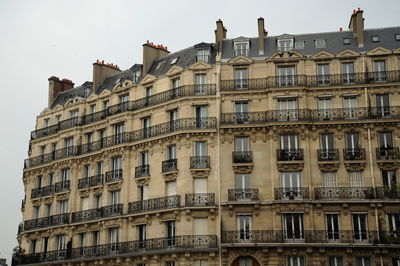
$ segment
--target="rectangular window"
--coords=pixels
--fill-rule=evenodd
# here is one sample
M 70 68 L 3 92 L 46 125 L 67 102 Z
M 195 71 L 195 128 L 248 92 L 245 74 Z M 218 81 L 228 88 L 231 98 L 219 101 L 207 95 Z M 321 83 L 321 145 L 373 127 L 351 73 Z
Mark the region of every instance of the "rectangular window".
M 389 94 L 379 94 L 377 95 L 376 96 L 376 100 L 377 116 L 380 117 L 386 117 L 390 116 L 390 105 Z
M 98 175 L 102 175 L 103 173 L 103 162 L 101 161 L 99 162 L 97 162 L 96 165 L 96 174 Z
M 287 265 L 290 266 L 302 266 L 306 265 L 304 263 L 304 257 L 300 256 L 288 256 L 287 259 Z
M 101 194 L 98 194 L 94 195 L 94 204 L 95 208 L 100 208 L 102 205 L 102 198 Z
M 36 179 L 36 188 L 41 188 L 42 186 L 42 178 L 43 180 L 42 176 L 37 176 Z
M 298 50 L 304 49 L 305 45 L 305 41 L 296 41 L 295 44 L 295 49 Z
M 129 96 L 130 95 L 127 94 L 119 96 L 119 101 L 120 103 L 124 103 L 128 102 Z
M 293 66 L 281 66 L 277 68 L 278 76 L 278 86 L 293 86 L 297 85 L 295 81 L 295 67 Z
M 337 179 L 337 177 L 336 172 L 322 172 L 322 186 L 326 188 L 334 188 L 338 186 Z
M 52 204 L 50 203 L 51 204 L 46 204 L 45 207 L 45 216 L 47 217 L 51 215 L 51 208 Z
M 208 64 L 210 56 L 210 51 L 207 49 L 200 49 L 202 50 L 197 50 L 197 56 L 196 58 L 198 63 L 200 61 L 207 62 Z
M 301 186 L 301 179 L 300 172 L 281 172 L 281 178 L 282 196 L 281 194 L 282 199 L 301 199 L 303 195 L 302 193 Z
M 365 214 L 352 214 L 352 216 L 354 239 L 357 241 L 364 241 L 368 239 L 367 217 L 367 215 Z
M 389 229 L 390 234 L 391 232 L 391 237 L 400 237 L 400 212 L 396 212 L 398 213 L 393 213 L 387 214 Z
M 50 186 L 54 185 L 54 173 L 49 173 L 48 176 L 48 185 Z
M 298 135 L 296 134 L 285 134 L 280 136 L 280 148 L 283 149 L 287 149 L 291 151 L 295 151 L 299 148 L 299 144 Z
M 298 103 L 297 98 L 285 98 L 283 99 L 278 99 L 277 102 L 277 117 L 278 121 L 297 121 L 298 119 Z
M 342 82 L 345 84 L 351 84 L 355 83 L 354 62 L 348 62 L 346 63 L 342 63 L 341 67 L 342 71 Z
M 139 199 L 140 201 L 147 200 L 148 198 L 148 185 L 142 185 L 144 186 L 140 186 L 138 187 L 139 191 Z
M 175 221 L 166 221 L 165 223 L 167 235 L 167 242 L 168 246 L 172 246 L 175 245 L 175 235 L 176 237 L 175 230 Z
M 194 147 L 194 156 L 198 157 L 207 156 L 207 143 L 204 141 L 196 141 Z
M 329 266 L 343 266 L 343 258 L 341 257 L 329 256 Z
M 64 214 L 68 213 L 68 200 L 59 200 L 58 203 L 58 214 Z
M 114 171 L 121 170 L 123 168 L 122 165 L 122 157 L 118 157 L 120 156 L 116 157 L 113 157 L 111 160 L 111 170 Z
M 97 246 L 100 245 L 100 231 L 93 231 L 92 234 L 92 244 L 93 246 Z
M 165 265 L 168 266 L 175 266 L 175 261 L 167 261 Z
M 144 151 L 140 153 L 140 162 L 141 166 L 144 166 L 149 164 L 149 156 L 148 151 Z
M 360 147 L 360 137 L 358 132 L 347 132 L 346 135 L 346 148 L 349 149 L 353 150 Z
M 61 182 L 66 183 L 68 183 L 70 180 L 70 168 L 65 168 L 61 170 Z
M 31 252 L 32 254 L 36 253 L 36 249 L 37 241 L 36 239 L 32 240 L 31 241 Z
M 315 48 L 325 48 L 326 46 L 326 40 L 324 39 L 318 39 L 316 40 L 315 41 Z
M 118 250 L 119 234 L 119 228 L 109 228 L 109 237 L 110 251 L 115 252 Z
M 176 195 L 176 181 L 168 181 L 170 182 L 166 182 L 166 190 L 167 196 L 172 196 Z
M 380 132 L 378 133 L 379 137 L 379 146 L 382 148 L 380 149 L 384 149 L 388 150 L 393 149 L 393 141 L 392 132 Z
M 124 123 L 118 123 L 120 124 L 116 124 L 114 128 L 115 138 L 115 144 L 119 144 L 124 142 Z
M 72 110 L 74 111 L 70 111 L 70 118 L 77 118 L 79 115 L 79 110 Z
M 242 241 L 246 241 L 250 240 L 252 227 L 252 219 L 251 215 L 238 215 L 237 218 L 237 225 L 239 233 L 239 239 Z
M 196 235 L 206 235 L 210 234 L 208 232 L 209 225 L 208 227 L 208 218 L 193 218 L 193 234 Z
M 375 60 L 374 62 L 373 60 L 374 70 L 374 81 L 379 82 L 385 81 L 386 79 L 386 67 L 385 60 Z
M 49 123 L 50 119 L 49 118 L 45 118 L 47 119 L 44 119 L 44 126 L 45 128 L 49 126 L 51 124 Z
M 248 42 L 235 42 L 234 45 L 234 56 L 248 56 Z
M 57 124 L 60 123 L 61 119 L 61 115 L 56 115 L 56 122 Z
M 40 214 L 40 206 L 34 206 L 33 213 L 33 219 L 35 219 L 39 218 Z
M 197 178 L 193 179 L 193 186 L 194 186 L 193 190 L 195 194 L 206 194 L 208 191 L 208 179 L 206 178 Z
M 65 250 L 66 246 L 65 237 L 65 235 L 57 235 L 56 239 L 57 241 L 57 250 Z
M 143 133 L 143 137 L 146 138 L 150 137 L 150 133 L 151 119 L 150 117 L 144 117 L 143 119 L 142 117 Z
M 139 248 L 145 248 L 146 246 L 146 225 L 144 224 L 136 226 L 138 227 L 138 236 L 139 244 Z
M 345 45 L 349 45 L 351 42 L 352 41 L 348 38 L 344 38 L 343 40 L 343 44 Z
M 64 143 L 65 141 L 65 155 L 68 156 L 73 155 L 73 137 L 68 137 L 70 138 L 65 138 Z
M 343 112 L 343 116 L 347 119 L 354 119 L 358 118 L 357 107 L 358 107 L 357 96 L 344 96 L 343 99 L 343 105 L 344 109 Z
M 206 260 L 195 260 L 193 263 L 194 266 L 209 266 L 208 261 Z
M 172 80 L 172 88 L 178 88 L 182 85 L 179 83 L 181 83 L 179 78 L 176 78 Z
M 168 160 L 172 160 L 176 159 L 176 145 L 169 145 L 167 148 L 167 158 Z
M 357 265 L 355 266 L 371 266 L 370 257 L 357 257 L 356 259 Z
M 397 182 L 396 171 L 394 170 L 383 170 L 381 171 L 382 177 L 382 182 L 384 186 L 390 189 L 396 189 L 397 187 Z
M 90 114 L 92 114 L 96 113 L 96 105 L 94 104 L 92 105 L 90 105 Z
M 42 252 L 47 252 L 48 250 L 49 238 L 47 237 L 43 237 L 42 240 L 43 245 Z
M 89 209 L 89 197 L 82 197 L 81 200 L 81 210 L 85 210 Z
M 80 247 L 86 247 L 86 233 L 84 232 L 85 233 L 80 233 L 79 236 L 80 243 Z
M 283 215 L 283 227 L 285 239 L 293 241 L 294 240 L 300 240 L 304 239 L 303 214 L 297 213 L 287 213 Z
M 319 120 L 331 120 L 332 118 L 332 98 L 330 97 L 319 97 L 318 100 L 318 112 Z
M 240 137 L 235 137 L 235 151 L 238 152 L 248 152 L 250 150 L 249 147 L 249 137 L 242 136 Z
M 195 94 L 198 95 L 206 94 L 207 92 L 207 78 L 206 74 L 196 74 L 195 77 Z
M 277 42 L 277 46 L 279 51 L 289 51 L 293 49 L 293 39 L 278 39 Z
M 339 214 L 326 214 L 326 223 L 328 240 L 331 241 L 336 241 L 340 239 L 339 224 Z
M 248 69 L 246 68 L 243 68 L 239 69 L 234 69 L 234 74 L 235 82 L 234 87 L 235 85 L 235 89 L 241 90 L 244 89 L 248 89 Z
M 318 85 L 322 86 L 331 84 L 330 83 L 330 77 L 329 64 L 317 64 L 317 79 Z
M 234 105 L 235 111 L 235 120 L 237 124 L 248 123 L 249 121 L 249 106 L 248 101 L 235 101 L 235 107 Z
M 243 196 L 240 198 L 245 199 L 246 191 L 247 190 L 251 188 L 251 182 L 250 175 L 248 174 L 235 174 L 236 184 L 236 188 L 239 192 L 242 191 Z
M 321 135 L 320 133 L 321 149 L 326 150 L 330 150 L 334 149 L 334 135 L 331 133 L 322 133 Z
M 107 110 L 109 106 L 109 100 L 104 100 L 103 103 L 103 110 Z
M 121 191 L 119 190 L 113 190 L 115 191 L 110 191 L 109 194 L 110 205 L 116 205 L 120 203 L 120 199 Z
M 179 122 L 178 121 L 178 110 L 176 109 L 174 109 L 168 112 L 170 127 L 171 132 L 172 132 L 178 129 Z
M 148 106 L 152 104 L 152 97 L 151 97 L 153 94 L 153 89 L 152 87 L 149 87 L 145 88 L 145 106 Z
M 363 187 L 363 180 L 362 171 L 350 171 L 348 172 L 349 176 L 349 183 L 350 187 L 357 188 Z

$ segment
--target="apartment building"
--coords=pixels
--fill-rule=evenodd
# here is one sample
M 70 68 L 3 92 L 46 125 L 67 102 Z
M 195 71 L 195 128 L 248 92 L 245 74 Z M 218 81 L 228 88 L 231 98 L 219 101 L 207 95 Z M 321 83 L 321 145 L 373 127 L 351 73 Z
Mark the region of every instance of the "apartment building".
M 201 43 L 171 54 L 166 47 L 148 42 L 143 45 L 143 62 L 123 71 L 117 66 L 99 61 L 93 64 L 93 80 L 77 86 L 69 79 L 49 78 L 48 105 L 37 118 L 36 129 L 31 134 L 29 157 L 24 164 L 25 198 L 22 203 L 23 220 L 18 230 L 19 254 L 12 259 L 15 265 L 142 265 L 250 266 L 273 265 L 301 266 L 309 265 L 350 266 L 389 265 L 400 266 L 400 189 L 397 176 L 400 163 L 400 27 L 364 29 L 363 10 L 355 10 L 350 17 L 349 30 L 333 32 L 292 35 L 268 36 L 263 19 L 258 19 L 258 36 L 228 39 L 223 22 L 218 19 L 214 43 Z

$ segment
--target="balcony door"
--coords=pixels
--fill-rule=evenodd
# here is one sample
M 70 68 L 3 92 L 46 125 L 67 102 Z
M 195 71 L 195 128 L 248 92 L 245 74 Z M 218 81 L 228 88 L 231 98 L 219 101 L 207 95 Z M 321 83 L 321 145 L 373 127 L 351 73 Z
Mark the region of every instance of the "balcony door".
M 286 134 L 280 136 L 280 159 L 283 160 L 294 160 L 300 157 L 299 142 L 298 135 L 296 134 Z
M 114 252 L 118 250 L 119 234 L 119 228 L 109 228 L 109 237 L 110 251 L 112 251 Z
M 324 133 L 320 134 L 320 143 L 321 151 L 319 157 L 320 155 L 320 159 L 324 160 L 335 159 L 334 142 L 334 135 L 331 133 Z
M 251 238 L 252 222 L 252 220 L 251 215 L 238 215 L 237 218 L 237 228 L 239 232 L 239 240 L 244 241 L 249 241 Z
M 122 157 L 116 157 L 112 158 L 112 171 L 114 171 L 122 169 Z
M 379 94 L 377 95 L 376 96 L 376 101 L 377 115 L 380 117 L 386 117 L 390 116 L 390 103 L 389 94 Z
M 301 185 L 301 181 L 300 174 L 299 172 L 281 172 L 281 178 L 282 194 L 283 192 L 282 197 L 285 199 L 298 199 L 302 197 L 302 194 L 300 189 Z
M 169 115 L 170 129 L 171 131 L 175 131 L 177 128 L 178 112 L 178 110 L 176 109 L 169 111 Z
M 277 120 L 280 121 L 294 121 L 298 120 L 298 103 L 297 98 L 286 98 L 284 99 L 278 99 L 277 104 Z
M 342 257 L 338 257 L 330 256 L 329 259 L 329 266 L 341 266 L 345 265 L 343 263 L 343 259 Z
M 370 257 L 357 257 L 356 262 L 357 262 L 356 266 L 371 266 L 371 264 Z
M 176 191 L 176 181 L 170 181 L 166 182 L 166 192 L 167 196 L 173 196 L 177 194 Z
M 382 170 L 382 182 L 385 187 L 389 189 L 396 189 L 397 187 L 397 182 L 396 171 L 390 170 Z
M 166 224 L 167 238 L 167 242 L 168 246 L 172 246 L 175 245 L 175 239 L 176 235 L 175 232 L 176 230 L 175 225 L 175 221 L 167 221 Z
M 332 118 L 332 98 L 327 98 L 321 97 L 323 98 L 318 98 L 318 114 L 319 120 L 331 120 Z
M 195 178 L 194 181 L 193 185 L 194 187 L 194 193 L 197 194 L 206 194 L 208 191 L 208 179 L 206 178 Z M 196 198 L 198 197 L 197 195 Z
M 238 152 L 248 152 L 249 150 L 249 138 L 247 137 L 236 137 L 235 140 L 235 151 Z
M 207 119 L 207 106 L 197 106 L 195 109 L 196 127 L 199 128 L 205 128 L 207 124 L 206 125 Z
M 305 239 L 304 238 L 304 233 L 303 218 L 303 214 L 297 213 L 288 213 L 283 215 L 283 222 L 284 236 L 286 240 L 295 240 L 293 241 Z
M 140 225 L 138 225 L 138 236 L 139 244 L 139 248 L 143 249 L 146 248 L 146 225 L 144 224 Z
M 63 214 L 68 213 L 68 200 L 59 200 L 58 203 L 58 214 Z
M 304 263 L 304 257 L 298 256 L 289 256 L 287 259 L 287 265 L 290 266 L 302 266 L 306 265 Z
M 391 236 L 400 237 L 400 212 L 395 212 L 397 213 L 391 213 L 387 215 L 389 228 L 389 233 L 390 231 Z
M 342 114 L 345 119 L 356 119 L 358 116 L 357 111 L 358 105 L 357 96 L 353 96 L 344 96 L 343 99 L 343 114 Z
M 330 241 L 336 241 L 340 239 L 339 226 L 339 214 L 326 214 L 326 221 L 327 235 L 327 239 Z
M 65 156 L 68 156 L 73 155 L 73 137 L 70 137 L 65 139 Z
M 144 185 L 137 188 L 139 188 L 139 200 L 141 201 L 148 200 L 148 185 Z
M 336 188 L 338 186 L 337 181 L 337 177 L 336 172 L 322 172 L 322 186 L 326 188 Z
M 344 84 L 351 84 L 355 83 L 354 62 L 349 62 L 347 63 L 342 63 L 342 80 Z
M 251 186 L 251 182 L 250 175 L 248 174 L 237 174 L 235 175 L 236 183 L 236 199 L 239 200 L 250 200 L 251 198 L 251 194 L 249 190 Z
M 120 197 L 121 193 L 120 192 L 122 191 L 118 190 L 114 190 L 116 191 L 110 191 L 109 194 L 109 198 L 110 196 L 109 202 L 111 206 L 115 206 L 115 207 L 120 203 Z M 113 211 L 117 212 L 119 210 L 116 208 Z
M 329 85 L 330 83 L 330 78 L 329 73 L 330 75 L 329 68 L 329 64 L 318 64 L 317 67 L 317 84 L 320 86 Z
M 197 95 L 201 95 L 206 94 L 207 90 L 206 91 L 207 78 L 206 74 L 196 74 L 195 77 L 195 90 L 196 88 L 195 94 Z
M 142 118 L 143 130 L 143 137 L 146 138 L 150 137 L 150 131 L 151 121 L 150 117 L 144 117 L 146 118 Z
M 247 101 L 236 101 L 235 104 L 235 111 L 236 123 L 240 124 L 243 123 L 247 123 L 249 120 L 249 105 Z
M 199 157 L 203 157 L 207 155 L 207 147 L 206 142 L 202 141 L 198 141 L 196 142 L 195 143 L 194 156 Z
M 193 234 L 199 236 L 204 235 L 208 235 L 208 227 L 209 229 L 208 222 L 208 218 L 193 218 Z
M 235 89 L 241 90 L 243 89 L 247 89 L 248 87 L 248 69 L 246 68 L 242 68 L 240 69 L 236 69 L 234 70 L 235 80 L 234 79 L 235 85 Z
M 282 66 L 284 67 L 279 67 L 277 68 L 278 76 L 278 86 L 294 86 L 295 84 L 294 76 L 295 74 L 295 67 L 293 66 Z
M 367 215 L 365 214 L 352 214 L 353 229 L 354 239 L 357 241 L 364 241 L 368 239 L 368 235 L 367 220 Z
M 115 143 L 118 144 L 123 143 L 124 124 L 123 123 L 115 125 Z
M 81 198 L 81 210 L 88 210 L 89 208 L 89 197 L 85 197 Z
M 374 81 L 381 82 L 386 80 L 386 67 L 385 60 L 375 60 L 374 63 Z
M 355 132 L 350 132 L 346 133 L 346 147 L 348 150 L 349 151 L 355 152 L 358 147 L 359 149 L 360 145 L 360 138 L 359 133 Z
M 388 150 L 393 148 L 394 145 L 393 144 L 392 132 L 379 132 L 379 143 L 381 148 L 386 149 Z

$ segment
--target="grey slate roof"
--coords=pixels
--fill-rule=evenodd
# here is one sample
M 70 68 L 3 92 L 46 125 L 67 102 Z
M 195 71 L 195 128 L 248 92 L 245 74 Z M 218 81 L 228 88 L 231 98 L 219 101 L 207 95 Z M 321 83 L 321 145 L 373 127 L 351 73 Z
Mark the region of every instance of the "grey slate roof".
M 126 70 L 120 72 L 110 77 L 105 79 L 103 83 L 98 88 L 97 87 L 95 92 L 98 96 L 102 91 L 106 90 L 110 90 L 114 87 L 116 82 L 122 82 L 126 80 L 133 80 L 133 73 L 138 70 L 141 69 L 142 65 L 140 64 L 135 64 L 130 68 Z
M 82 84 L 82 85 L 63 92 L 59 93 L 56 98 L 51 105 L 50 108 L 54 108 L 56 105 L 60 104 L 62 105 L 70 99 L 77 97 L 87 98 L 91 93 L 92 86 L 92 82 L 87 81 Z
M 316 33 L 292 35 L 294 37 L 294 41 L 305 41 L 304 49 L 293 49 L 304 55 L 312 55 L 322 51 L 327 51 L 333 54 L 338 53 L 346 49 L 350 49 L 359 52 L 368 51 L 380 46 L 390 49 L 396 49 L 400 47 L 400 41 L 396 41 L 395 34 L 400 34 L 400 27 L 390 27 L 392 28 L 369 29 L 365 30 L 364 33 L 365 43 L 363 48 L 358 48 L 357 40 L 351 31 Z M 258 37 L 254 38 L 250 38 L 249 51 L 249 57 L 268 57 L 277 51 L 277 38 L 281 36 L 272 36 L 265 38 L 264 47 L 264 55 L 258 55 Z M 228 59 L 233 58 L 233 50 L 234 48 L 233 39 L 227 39 L 223 41 L 223 50 L 222 59 Z M 325 39 L 326 43 L 326 48 L 315 48 L 315 44 L 314 41 L 318 39 Z M 372 42 L 372 36 L 376 36 L 379 36 L 380 42 Z M 342 43 L 344 38 L 350 38 L 350 44 L 346 45 Z

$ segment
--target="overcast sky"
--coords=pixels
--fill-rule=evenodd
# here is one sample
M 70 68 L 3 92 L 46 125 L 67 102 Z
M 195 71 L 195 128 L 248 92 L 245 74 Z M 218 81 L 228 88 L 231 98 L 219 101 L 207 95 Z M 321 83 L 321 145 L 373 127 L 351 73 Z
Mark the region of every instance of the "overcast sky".
M 92 64 L 97 59 L 116 64 L 125 69 L 142 60 L 142 44 L 149 40 L 154 43 L 166 45 L 173 52 L 203 41 L 208 42 L 214 41 L 215 21 L 221 17 L 227 30 L 228 38 L 243 36 L 249 37 L 257 36 L 257 17 L 264 17 L 267 31 L 272 35 L 335 31 L 341 27 L 347 29 L 352 10 L 360 7 L 364 10 L 365 28 L 400 26 L 400 0 L 376 1 L 326 0 L 300 1 L 265 1 L 207 0 L 197 1 L 183 0 L 153 1 L 103 0 L 83 1 L 61 0 L 0 0 L 0 87 L 2 99 L 0 121 L 1 128 L 0 147 L 0 218 L 0 257 L 6 257 L 9 263 L 13 247 L 17 245 L 16 237 L 18 224 L 21 220 L 20 205 L 24 195 L 22 176 L 23 161 L 27 154 L 30 132 L 35 126 L 35 117 L 47 106 L 48 78 L 53 75 L 63 78 L 69 78 L 79 85 L 92 79 Z

